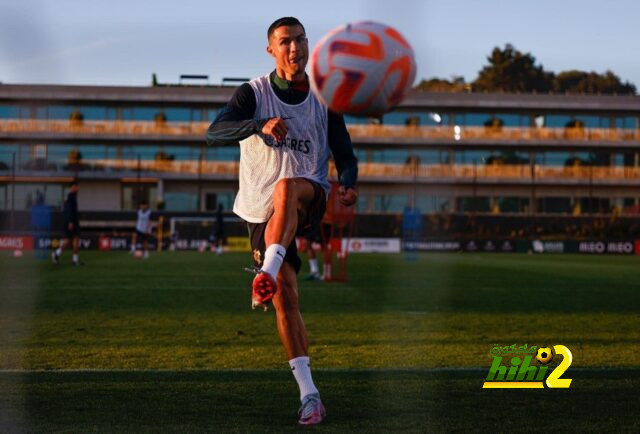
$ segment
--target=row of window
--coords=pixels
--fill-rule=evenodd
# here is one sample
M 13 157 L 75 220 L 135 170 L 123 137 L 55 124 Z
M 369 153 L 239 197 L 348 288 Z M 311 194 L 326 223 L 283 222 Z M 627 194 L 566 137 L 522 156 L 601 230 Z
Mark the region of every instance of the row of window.
M 163 196 L 163 201 L 159 202 L 157 194 L 157 186 L 153 184 L 141 184 L 129 183 L 121 185 L 121 201 L 120 208 L 113 211 L 124 210 L 135 210 L 141 200 L 148 202 L 153 209 L 161 209 L 169 211 L 195 211 L 199 210 L 210 211 L 215 211 L 220 203 L 224 209 L 232 209 L 235 192 L 227 191 L 204 192 L 202 205 L 198 203 L 198 197 L 196 193 L 166 191 Z M 7 184 L 0 184 L 0 210 L 28 210 L 38 204 L 44 204 L 55 210 L 62 210 L 65 199 L 69 191 L 68 185 L 49 183 L 44 184 L 26 183 L 17 183 L 13 185 Z
M 85 170 L 92 170 L 92 161 L 100 160 L 157 161 L 197 161 L 202 157 L 202 161 L 239 161 L 240 151 L 238 147 L 222 147 L 218 148 L 179 146 L 132 146 L 110 145 L 84 145 L 80 147 L 72 145 L 0 145 L 0 171 L 9 171 L 15 165 L 18 170 L 63 171 L 67 165 L 75 165 L 75 169 L 80 165 L 86 165 Z M 400 149 L 368 150 L 356 149 L 355 153 L 359 163 L 416 164 L 427 165 L 444 164 L 475 164 L 480 165 L 497 163 L 508 164 L 530 164 L 530 153 L 523 152 L 485 150 L 404 150 Z M 638 155 L 634 152 L 623 153 L 582 151 L 576 152 L 554 151 L 534 152 L 533 159 L 536 165 L 548 166 L 592 165 L 596 166 L 633 167 L 638 165 Z
M 640 127 L 639 116 L 581 115 L 569 115 L 549 114 L 531 115 L 507 113 L 441 113 L 417 111 L 393 111 L 376 120 L 349 116 L 344 117 L 347 123 L 358 124 L 377 122 L 387 125 L 423 125 L 427 126 L 448 125 L 470 126 L 545 127 L 561 128 L 567 126 L 581 126 L 587 128 L 608 128 L 635 129 Z M 106 120 L 166 121 L 173 122 L 212 122 L 220 110 L 216 108 L 164 107 L 115 107 L 97 106 L 47 105 L 41 106 L 0 104 L 0 119 L 65 119 Z
M 89 121 L 94 120 L 123 120 L 154 121 L 162 119 L 166 121 L 177 122 L 213 122 L 220 109 L 173 108 L 164 107 L 121 107 L 89 106 L 65 106 L 61 105 L 41 106 L 6 105 L 0 104 L 0 119 L 48 119 L 53 120 L 80 119 Z
M 531 211 L 530 197 L 491 197 L 487 196 L 461 197 L 422 195 L 415 196 L 400 194 L 360 194 L 357 205 L 357 212 L 400 213 L 407 207 L 417 208 L 424 214 L 444 212 L 520 213 L 525 214 Z M 162 209 L 168 211 L 180 211 L 195 212 L 199 210 L 214 211 L 220 203 L 226 211 L 232 209 L 235 193 L 231 191 L 206 191 L 200 196 L 204 202 L 199 204 L 197 192 L 177 192 L 165 191 L 161 202 L 158 201 L 156 184 L 121 184 L 121 210 L 135 210 L 140 200 L 148 201 L 153 209 Z M 20 183 L 15 185 L 0 184 L 0 210 L 27 210 L 39 203 L 43 203 L 57 210 L 61 210 L 69 187 L 61 184 L 40 184 Z M 536 211 L 544 213 L 567 214 L 604 213 L 615 211 L 635 210 L 640 202 L 637 197 L 619 198 L 591 197 L 546 197 L 536 199 Z

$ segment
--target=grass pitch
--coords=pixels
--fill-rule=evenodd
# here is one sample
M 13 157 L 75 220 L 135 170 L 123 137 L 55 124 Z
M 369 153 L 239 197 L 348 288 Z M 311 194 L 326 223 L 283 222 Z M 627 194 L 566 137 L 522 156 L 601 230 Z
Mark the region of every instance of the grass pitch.
M 356 431 L 365 432 L 479 430 L 530 431 L 542 420 L 553 420 L 552 427 L 572 430 L 639 431 L 640 424 L 634 404 L 640 385 L 640 267 L 639 258 L 604 256 L 542 256 L 499 254 L 425 254 L 409 262 L 402 255 L 351 255 L 348 283 L 300 282 L 301 309 L 308 329 L 315 379 L 330 414 L 318 431 L 335 432 Z M 19 259 L 0 254 L 0 430 L 16 431 L 283 432 L 296 431 L 297 390 L 278 340 L 273 313 L 252 312 L 249 307 L 250 275 L 241 270 L 251 261 L 248 254 L 211 255 L 188 252 L 154 254 L 149 261 L 135 260 L 125 253 L 84 253 L 85 267 L 72 268 L 67 255 L 58 267 L 27 255 Z M 562 344 L 572 350 L 574 361 L 564 377 L 574 379 L 570 388 L 562 390 L 482 390 L 490 363 L 489 349 L 514 343 L 540 346 Z

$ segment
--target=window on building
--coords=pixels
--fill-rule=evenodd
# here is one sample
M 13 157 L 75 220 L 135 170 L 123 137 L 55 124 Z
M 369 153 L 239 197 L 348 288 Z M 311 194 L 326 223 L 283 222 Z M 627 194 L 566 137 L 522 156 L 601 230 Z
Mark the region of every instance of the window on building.
M 565 115 L 546 115 L 545 118 L 545 127 L 556 128 L 564 128 L 572 119 L 572 117 Z
M 482 196 L 470 197 L 461 196 L 461 197 L 456 198 L 457 204 L 457 208 L 458 212 L 489 212 L 491 209 L 491 198 Z
M 356 204 L 356 213 L 364 213 L 369 212 L 369 196 L 366 194 L 359 194 Z
M 406 206 L 409 206 L 409 199 L 407 195 L 375 195 L 373 207 L 373 211 L 387 213 L 385 212 L 394 213 L 398 213 L 403 211 Z
M 17 183 L 13 185 L 7 184 L 3 184 L 0 190 L 0 209 L 10 210 L 13 203 L 14 210 L 29 210 L 39 199 L 44 201 L 45 204 L 55 209 L 62 209 L 66 191 L 64 185 L 44 183 L 40 184 L 32 183 Z
M 456 151 L 454 155 L 454 160 L 456 164 L 485 164 L 495 153 L 495 151 L 483 150 L 466 150 L 464 151 Z
M 8 205 L 8 188 L 7 184 L 0 184 L 0 210 L 6 210 L 10 209 Z
M 529 197 L 495 197 L 494 201 L 500 213 L 524 213 L 528 212 L 529 208 Z
M 198 200 L 197 193 L 193 192 L 165 192 L 164 195 L 165 209 L 169 211 L 198 211 Z
M 235 194 L 232 192 L 205 192 L 205 211 L 215 211 L 218 207 L 218 203 L 222 205 L 224 210 L 232 210 L 235 198 Z
M 240 151 L 239 147 L 214 147 L 206 149 L 206 159 L 209 161 L 239 161 L 240 155 Z
M 192 113 L 196 110 L 192 110 L 188 108 L 173 107 L 171 108 L 166 108 L 162 110 L 166 115 L 168 122 L 192 122 Z
M 441 212 L 450 212 L 450 198 L 445 196 L 419 195 L 416 199 L 416 207 L 420 210 L 422 214 L 429 214 Z
M 0 104 L 0 118 L 5 119 L 15 119 L 19 117 L 18 115 L 19 111 L 18 107 L 10 105 Z
M 220 111 L 220 109 L 211 109 L 207 110 L 207 119 L 204 120 L 207 120 L 209 122 L 213 122 L 217 116 Z
M 568 214 L 573 212 L 572 202 L 571 198 L 567 197 L 547 197 L 545 198 L 538 198 L 538 204 L 537 209 L 540 213 L 563 214 Z
M 417 156 L 421 165 L 448 164 L 450 157 L 451 153 L 449 151 L 437 150 L 420 150 L 418 151 L 414 151 L 410 154 Z
M 138 209 L 139 202 L 143 200 L 148 203 L 153 210 L 157 207 L 157 187 L 155 183 L 127 183 L 122 185 L 122 210 L 126 210 L 129 211 Z
M 611 212 L 612 208 L 612 203 L 610 198 L 598 197 L 583 197 L 576 199 L 579 201 L 581 213 L 589 213 L 602 214 Z
M 14 156 L 17 160 L 19 151 L 19 145 L 5 145 L 3 144 L 0 148 L 0 172 L 5 171 L 11 170 L 13 164 Z

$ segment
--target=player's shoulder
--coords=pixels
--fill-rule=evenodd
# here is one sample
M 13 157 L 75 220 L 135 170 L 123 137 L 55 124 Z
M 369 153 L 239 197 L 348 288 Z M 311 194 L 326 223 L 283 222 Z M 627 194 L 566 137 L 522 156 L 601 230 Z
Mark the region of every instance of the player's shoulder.
M 251 84 L 245 82 L 236 89 L 229 102 L 227 107 L 228 111 L 242 109 L 243 111 L 247 109 L 255 108 L 256 102 L 256 94 Z

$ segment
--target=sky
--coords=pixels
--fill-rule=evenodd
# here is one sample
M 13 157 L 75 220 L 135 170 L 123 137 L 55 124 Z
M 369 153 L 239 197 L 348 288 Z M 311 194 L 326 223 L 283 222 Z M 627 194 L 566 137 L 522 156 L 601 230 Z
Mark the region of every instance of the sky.
M 282 16 L 295 16 L 304 24 L 312 47 L 326 32 L 344 23 L 365 20 L 378 21 L 396 28 L 413 45 L 418 69 L 415 83 L 424 78 L 462 76 L 468 81 L 474 80 L 492 49 L 510 43 L 523 52 L 531 53 L 546 70 L 557 72 L 570 69 L 601 72 L 609 70 L 640 88 L 640 26 L 636 24 L 640 11 L 640 2 L 629 0 L 596 1 L 554 0 L 521 1 L 479 0 L 375 0 L 265 1 L 243 0 L 230 1 L 200 0 L 0 0 L 0 83 L 122 85 L 145 86 L 150 84 L 153 72 L 161 83 L 177 83 L 181 74 L 208 74 L 210 84 L 220 84 L 223 77 L 256 77 L 272 71 L 274 63 L 266 52 L 266 30 L 271 22 Z

